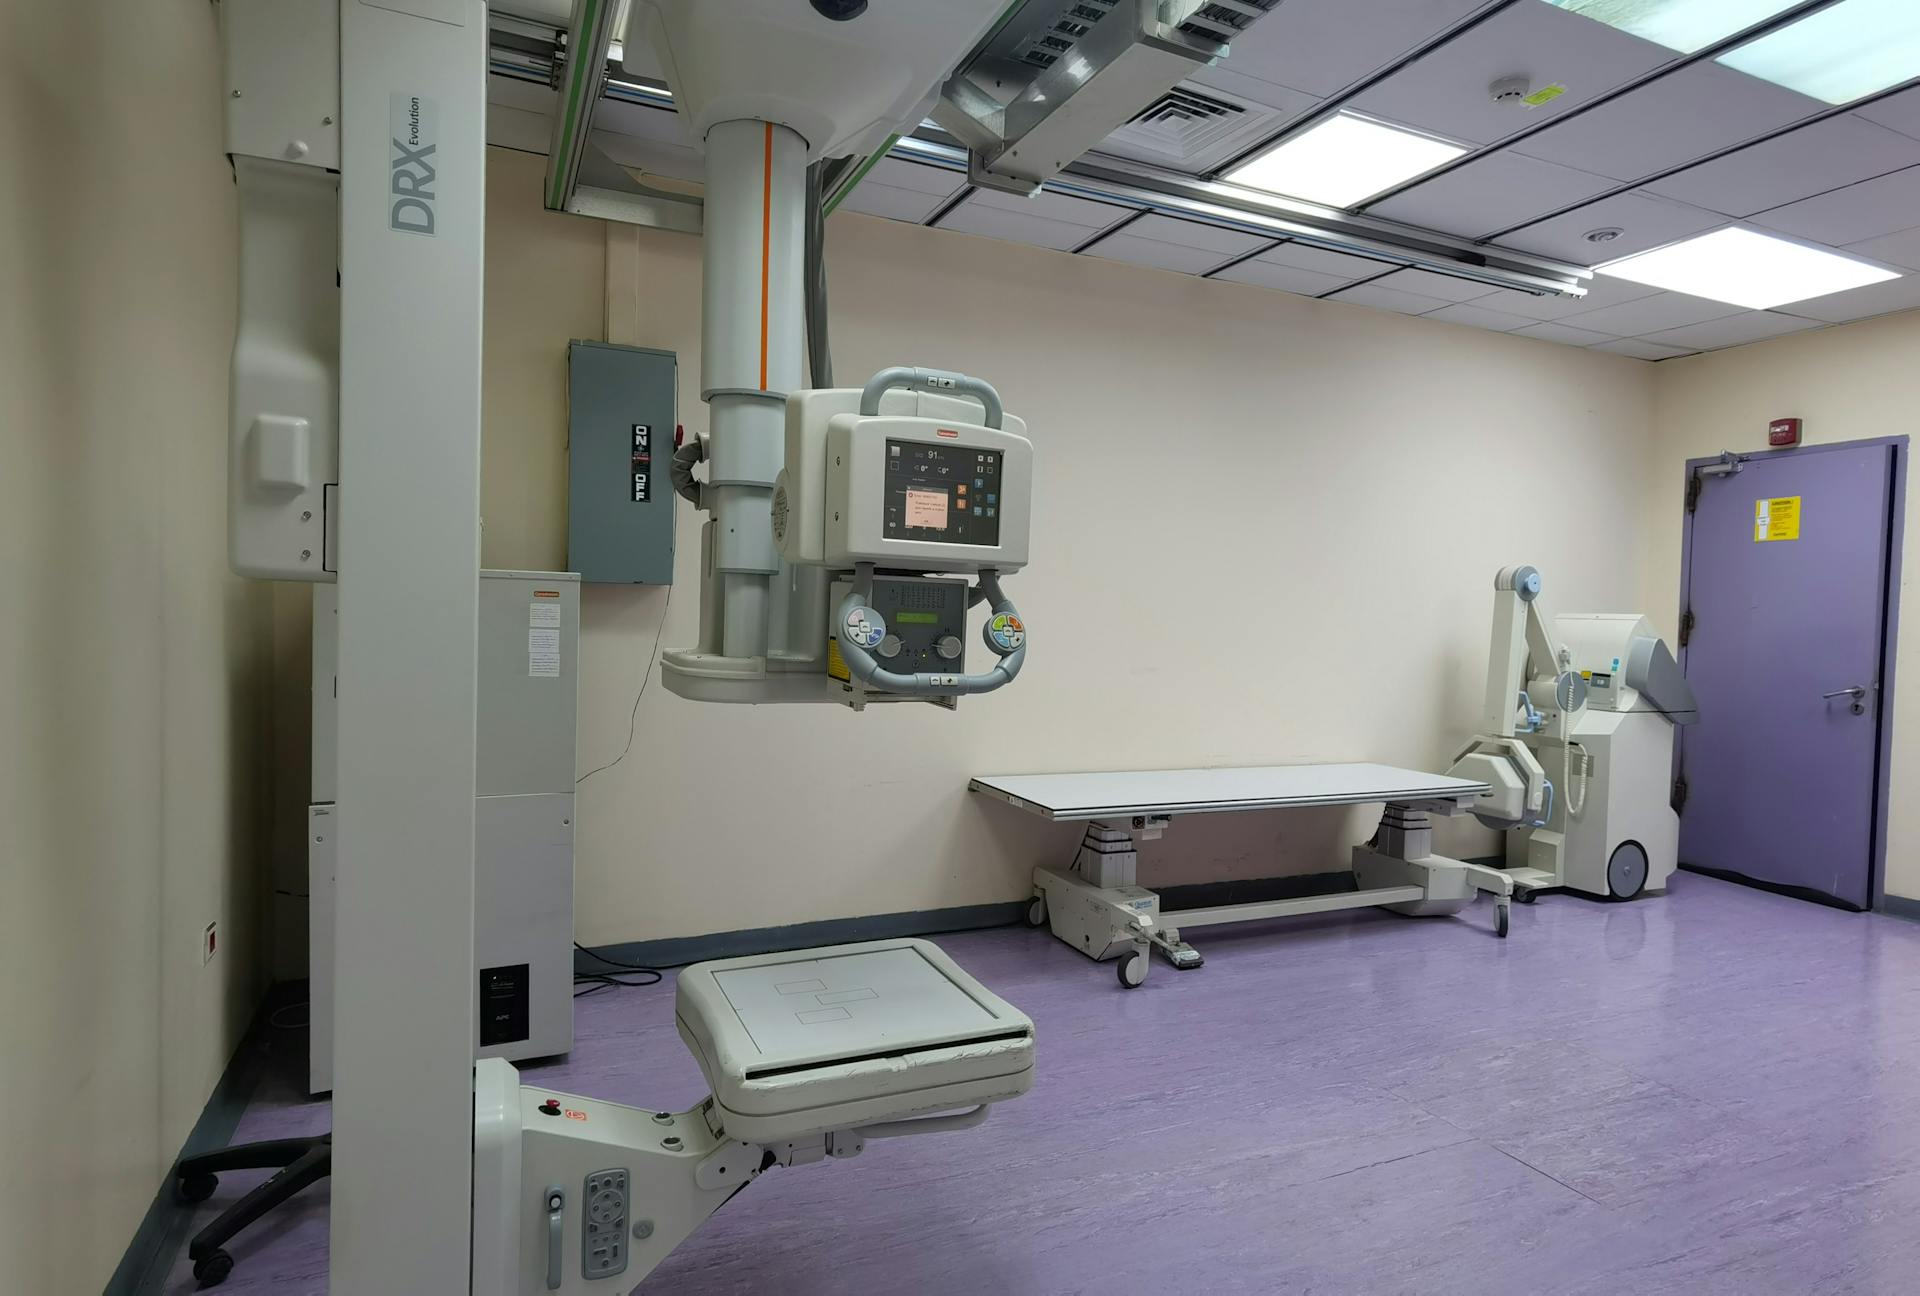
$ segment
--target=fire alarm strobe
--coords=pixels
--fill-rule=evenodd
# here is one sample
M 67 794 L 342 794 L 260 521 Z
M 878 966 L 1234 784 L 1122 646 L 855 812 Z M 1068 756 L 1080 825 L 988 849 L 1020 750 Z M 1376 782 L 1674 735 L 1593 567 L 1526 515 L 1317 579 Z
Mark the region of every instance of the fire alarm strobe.
M 1768 443 L 1770 447 L 1789 447 L 1800 443 L 1802 421 L 1798 418 L 1784 418 L 1771 421 L 1768 430 Z

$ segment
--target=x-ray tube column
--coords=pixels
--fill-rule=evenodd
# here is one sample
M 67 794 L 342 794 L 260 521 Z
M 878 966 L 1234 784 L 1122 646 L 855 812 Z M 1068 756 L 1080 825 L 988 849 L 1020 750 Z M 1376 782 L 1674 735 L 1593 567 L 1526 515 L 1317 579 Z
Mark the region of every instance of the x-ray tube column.
M 706 137 L 707 175 L 703 285 L 702 397 L 710 406 L 708 453 L 715 595 L 721 600 L 720 643 L 701 647 L 736 659 L 764 656 L 768 649 L 769 585 L 781 565 L 771 526 L 772 490 L 784 456 L 784 400 L 789 391 L 803 386 L 803 272 L 806 141 L 787 128 L 763 121 L 739 120 L 715 124 Z

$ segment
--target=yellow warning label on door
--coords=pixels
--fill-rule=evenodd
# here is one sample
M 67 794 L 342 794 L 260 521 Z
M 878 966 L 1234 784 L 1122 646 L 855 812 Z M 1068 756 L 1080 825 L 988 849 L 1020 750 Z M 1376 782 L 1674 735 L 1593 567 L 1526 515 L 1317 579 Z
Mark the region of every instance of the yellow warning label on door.
M 1800 536 L 1801 496 L 1758 499 L 1755 506 L 1753 539 L 1757 542 L 1798 540 Z

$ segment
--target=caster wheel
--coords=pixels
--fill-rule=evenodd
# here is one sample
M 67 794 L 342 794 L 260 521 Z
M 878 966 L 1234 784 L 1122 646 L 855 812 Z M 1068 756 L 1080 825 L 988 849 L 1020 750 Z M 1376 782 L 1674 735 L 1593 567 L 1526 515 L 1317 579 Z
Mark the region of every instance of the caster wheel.
M 1508 936 L 1510 920 L 1510 912 L 1507 907 L 1497 908 L 1496 929 L 1497 936 L 1504 939 Z
M 1536 902 L 1536 897 L 1533 891 L 1529 889 L 1526 890 L 1516 889 L 1513 899 L 1521 903 L 1530 905 Z
M 233 1256 L 223 1250 L 216 1250 L 193 1264 L 193 1274 L 201 1289 L 221 1285 L 230 1275 L 234 1266 Z
M 195 1173 L 177 1179 L 175 1185 L 176 1198 L 182 1203 L 195 1204 L 206 1200 L 217 1190 L 218 1180 L 216 1175 L 209 1173 Z
M 1048 920 L 1047 904 L 1044 895 L 1036 895 L 1032 899 L 1026 909 L 1025 920 L 1028 926 L 1038 928 L 1045 926 Z
M 1649 865 L 1645 850 L 1636 842 L 1626 841 L 1616 847 L 1609 859 L 1607 867 L 1607 882 L 1610 898 L 1619 901 L 1635 899 L 1642 891 L 1648 879 Z
M 1124 988 L 1131 989 L 1140 987 L 1147 978 L 1149 962 L 1147 953 L 1136 953 L 1120 960 L 1117 969 L 1118 980 Z

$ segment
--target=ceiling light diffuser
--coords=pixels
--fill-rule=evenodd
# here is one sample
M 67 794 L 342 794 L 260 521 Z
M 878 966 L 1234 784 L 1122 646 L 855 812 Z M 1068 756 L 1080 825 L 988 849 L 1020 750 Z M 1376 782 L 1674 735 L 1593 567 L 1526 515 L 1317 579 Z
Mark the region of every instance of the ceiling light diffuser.
M 1864 261 L 1748 229 L 1729 227 L 1596 267 L 1598 273 L 1752 309 L 1762 310 L 1900 277 L 1898 273 Z
M 1551 5 L 1572 11 L 1683 53 L 1691 53 L 1744 30 L 1790 8 L 1800 0 L 1547 0 Z
M 1350 207 L 1466 153 L 1463 146 L 1343 111 L 1221 176 L 1227 181 L 1267 192 L 1337 207 Z
M 1846 104 L 1872 93 L 1920 76 L 1920 4 L 1913 0 L 1845 0 L 1718 56 L 1720 63 L 1834 105 Z

